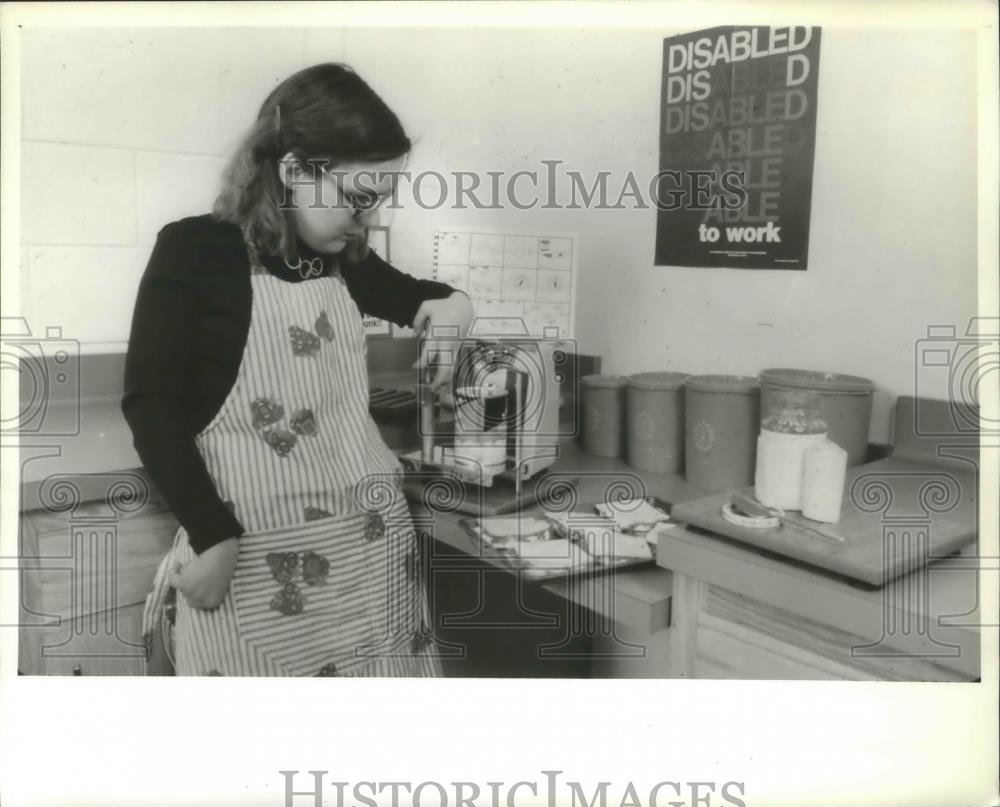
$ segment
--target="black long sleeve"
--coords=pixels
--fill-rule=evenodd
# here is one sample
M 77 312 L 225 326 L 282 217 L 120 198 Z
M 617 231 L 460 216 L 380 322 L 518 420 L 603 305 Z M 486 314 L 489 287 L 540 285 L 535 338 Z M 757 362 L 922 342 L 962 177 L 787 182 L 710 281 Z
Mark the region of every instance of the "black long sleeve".
M 347 283 L 350 292 L 362 313 L 388 320 L 399 326 L 411 326 L 418 309 L 425 300 L 446 298 L 456 290 L 440 282 L 415 278 L 396 269 L 370 251 L 367 257 L 354 267 L 341 269 L 341 273 Z
M 226 538 L 242 536 L 244 529 L 219 496 L 194 439 L 200 428 L 191 422 L 192 402 L 190 383 L 192 361 L 197 360 L 196 345 L 208 278 L 198 276 L 197 244 L 186 238 L 183 230 L 175 225 L 162 230 L 139 287 L 126 360 L 123 412 L 133 433 L 135 447 L 145 467 L 181 524 L 187 529 L 192 548 L 199 553 Z
M 252 300 L 249 261 L 239 228 L 202 215 L 170 224 L 161 231 L 139 287 L 126 361 L 123 412 L 133 434 L 134 446 L 151 477 L 189 535 L 192 548 L 198 553 L 225 539 L 242 535 L 244 528 L 219 495 L 199 451 L 196 438 L 220 410 L 236 380 L 250 325 Z M 371 253 L 356 266 L 341 271 L 360 312 L 409 326 L 423 300 L 445 298 L 455 290 L 445 284 L 412 278 Z M 266 260 L 268 270 L 287 282 L 306 282 L 282 264 Z

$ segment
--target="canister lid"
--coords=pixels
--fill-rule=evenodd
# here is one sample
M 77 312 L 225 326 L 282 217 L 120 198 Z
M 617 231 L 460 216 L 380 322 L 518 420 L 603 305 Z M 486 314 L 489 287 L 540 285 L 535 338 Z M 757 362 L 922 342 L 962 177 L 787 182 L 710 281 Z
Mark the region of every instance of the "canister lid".
M 628 376 L 627 383 L 629 387 L 647 390 L 679 390 L 683 385 L 685 380 L 689 377 L 687 373 L 671 372 L 644 372 Z
M 624 387 L 626 381 L 624 376 L 618 375 L 611 375 L 594 374 L 581 377 L 581 385 L 596 388 L 619 388 Z
M 751 395 L 759 393 L 760 385 L 757 379 L 751 376 L 729 375 L 699 375 L 688 377 L 684 383 L 687 388 L 698 391 Z
M 858 376 L 788 368 L 772 368 L 761 371 L 760 382 L 769 386 L 855 394 L 864 394 L 874 392 L 875 386 L 871 380 Z

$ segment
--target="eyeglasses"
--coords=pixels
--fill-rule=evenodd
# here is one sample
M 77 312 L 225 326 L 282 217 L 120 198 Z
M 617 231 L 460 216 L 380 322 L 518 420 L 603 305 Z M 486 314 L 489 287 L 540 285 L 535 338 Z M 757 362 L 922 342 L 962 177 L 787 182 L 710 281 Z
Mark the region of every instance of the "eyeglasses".
M 322 172 L 332 179 L 341 195 L 352 210 L 352 216 L 356 219 L 362 215 L 376 210 L 384 201 L 392 195 L 393 191 L 389 191 L 382 194 L 377 193 L 371 190 L 363 190 L 359 192 L 350 193 L 344 190 L 342 183 L 342 179 L 325 167 L 321 167 Z

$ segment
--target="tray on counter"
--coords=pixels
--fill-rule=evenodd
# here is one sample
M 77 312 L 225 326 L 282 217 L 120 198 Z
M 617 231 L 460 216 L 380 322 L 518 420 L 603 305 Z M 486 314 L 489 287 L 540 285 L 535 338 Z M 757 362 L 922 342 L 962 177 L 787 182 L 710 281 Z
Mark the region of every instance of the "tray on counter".
M 484 556 L 499 561 L 501 565 L 534 581 L 548 581 L 572 577 L 596 575 L 655 564 L 655 540 L 649 541 L 645 532 L 634 529 L 617 529 L 623 536 L 646 538 L 650 551 L 650 557 L 600 558 L 589 553 L 579 541 L 563 538 L 560 533 L 560 513 L 548 514 L 544 512 L 511 517 L 505 520 L 521 519 L 527 528 L 543 524 L 548 537 L 532 539 L 531 535 L 541 535 L 541 529 L 504 540 L 491 539 L 484 529 L 483 522 L 496 522 L 495 517 L 462 519 L 459 524 L 480 548 Z M 515 547 L 530 544 L 543 554 L 541 558 L 526 559 L 520 555 Z M 670 506 L 653 496 L 644 500 L 667 516 Z M 600 515 L 596 510 L 586 516 L 600 519 Z M 553 551 L 545 552 L 550 546 Z

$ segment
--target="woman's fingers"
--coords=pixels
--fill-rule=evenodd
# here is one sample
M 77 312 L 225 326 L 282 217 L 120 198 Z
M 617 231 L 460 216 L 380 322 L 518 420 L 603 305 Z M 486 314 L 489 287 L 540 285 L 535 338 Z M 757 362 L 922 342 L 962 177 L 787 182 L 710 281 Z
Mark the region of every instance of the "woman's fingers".
M 418 375 L 422 381 L 423 372 L 428 365 L 430 359 L 428 342 L 424 341 L 421 345 L 419 355 L 417 361 L 414 366 L 419 371 Z
M 434 372 L 429 380 L 433 389 L 438 389 L 444 386 L 452 376 L 454 356 L 459 342 L 466 334 L 471 317 L 463 309 L 455 319 L 457 307 L 463 307 L 454 301 L 455 294 L 450 298 L 442 300 L 425 301 L 418 310 L 412 325 L 420 340 L 420 351 L 418 359 L 414 366 L 419 372 L 421 381 L 425 379 L 429 367 L 434 366 Z M 466 296 L 460 294 L 461 300 L 471 313 L 471 304 Z
M 432 389 L 436 390 L 444 386 L 450 379 L 452 375 L 452 367 L 450 362 L 438 362 L 435 367 L 434 377 L 432 381 Z
M 439 380 L 442 376 L 442 372 L 446 371 L 445 364 L 439 360 L 443 352 L 440 344 L 434 341 L 428 340 L 424 340 L 421 348 L 420 355 L 417 362 L 414 366 L 418 369 L 420 380 L 425 380 L 428 368 L 434 367 L 433 376 L 429 379 L 431 383 L 432 387 L 436 388 L 439 384 Z
M 454 343 L 450 346 L 435 342 L 428 341 L 424 344 L 418 365 L 422 379 L 429 368 L 433 368 L 433 374 L 429 380 L 433 390 L 437 390 L 448 382 L 452 375 L 453 370 L 452 363 L 454 359 Z
M 192 607 L 198 607 L 198 603 L 189 590 L 186 578 L 183 574 L 184 568 L 179 561 L 175 561 L 174 565 L 168 576 L 168 580 L 171 586 L 177 590 L 184 599 L 187 604 Z
M 413 367 L 417 369 L 420 380 L 422 381 L 423 371 L 429 358 L 427 354 L 427 339 L 421 339 L 428 325 L 430 317 L 430 313 L 426 310 L 426 306 L 422 304 L 414 318 L 412 325 L 414 333 L 418 340 L 420 347 L 418 358 Z
M 422 306 L 418 311 L 414 319 L 413 326 L 414 333 L 418 336 L 423 333 L 427 326 L 431 314 Z
M 204 609 L 206 607 L 205 600 L 194 591 L 192 591 L 184 574 L 184 567 L 179 561 L 175 561 L 174 565 L 168 575 L 168 580 L 171 586 L 175 588 L 184 598 L 188 605 L 192 607 Z
M 176 589 L 181 590 L 182 581 L 181 574 L 183 568 L 181 563 L 175 560 L 173 566 L 168 573 L 168 581 L 171 586 Z
M 178 561 L 174 561 L 168 573 L 168 583 L 179 592 L 190 607 L 205 610 L 217 608 L 224 602 L 228 592 L 231 578 L 234 572 L 238 550 L 238 539 L 232 538 L 210 548 L 206 552 L 183 565 Z

